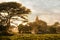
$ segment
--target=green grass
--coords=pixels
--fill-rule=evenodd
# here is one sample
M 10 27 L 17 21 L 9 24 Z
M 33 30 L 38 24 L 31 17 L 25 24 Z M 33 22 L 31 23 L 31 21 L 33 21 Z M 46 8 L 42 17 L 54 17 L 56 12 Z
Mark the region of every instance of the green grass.
M 9 36 L 0 36 L 0 40 L 60 40 L 60 34 L 23 34 L 19 35 Z

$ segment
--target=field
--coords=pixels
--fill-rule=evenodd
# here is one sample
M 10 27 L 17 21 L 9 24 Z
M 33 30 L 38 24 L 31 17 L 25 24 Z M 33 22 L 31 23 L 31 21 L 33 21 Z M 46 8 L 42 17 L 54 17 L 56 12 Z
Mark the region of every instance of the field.
M 60 34 L 23 34 L 19 35 L 9 36 L 0 36 L 0 40 L 60 40 Z

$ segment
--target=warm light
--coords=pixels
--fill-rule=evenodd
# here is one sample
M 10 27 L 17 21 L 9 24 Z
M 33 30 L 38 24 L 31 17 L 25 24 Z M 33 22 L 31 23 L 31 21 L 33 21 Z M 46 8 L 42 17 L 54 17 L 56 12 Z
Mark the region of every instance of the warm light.
M 26 25 L 28 23 L 23 23 L 21 24 Z
M 5 13 L 1 12 L 2 17 L 3 16 L 7 16 L 8 14 L 9 13 Z
M 18 26 L 12 23 L 9 24 L 12 26 L 13 26 L 17 27 Z
M 17 25 L 22 24 L 22 21 L 13 21 L 11 24 L 11 26 L 19 26 Z

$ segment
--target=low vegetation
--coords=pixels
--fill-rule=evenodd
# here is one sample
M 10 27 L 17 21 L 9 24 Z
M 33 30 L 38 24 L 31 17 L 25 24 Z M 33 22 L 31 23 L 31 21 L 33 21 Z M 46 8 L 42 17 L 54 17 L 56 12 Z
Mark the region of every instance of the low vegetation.
M 60 40 L 60 34 L 23 34 L 19 35 L 9 36 L 0 36 L 0 40 Z

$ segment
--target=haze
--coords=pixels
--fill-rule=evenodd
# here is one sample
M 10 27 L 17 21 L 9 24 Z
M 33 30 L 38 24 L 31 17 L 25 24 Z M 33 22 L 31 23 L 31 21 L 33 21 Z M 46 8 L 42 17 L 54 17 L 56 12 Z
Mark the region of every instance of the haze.
M 34 21 L 35 17 L 38 16 L 39 16 L 39 20 L 40 19 L 47 22 L 48 24 L 52 24 L 58 21 L 59 23 L 60 21 L 60 0 L 1 0 L 3 1 L 0 0 L 0 2 L 4 2 L 7 1 L 5 2 L 15 1 L 23 4 L 23 6 L 25 6 L 30 9 L 31 9 L 32 13 L 31 11 L 32 15 L 31 13 L 28 18 L 30 22 L 31 21 Z

